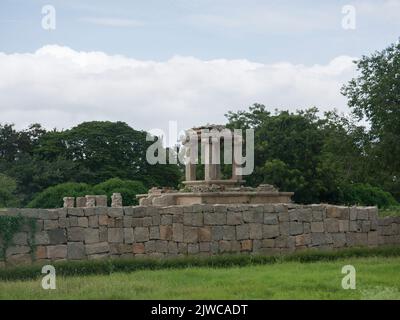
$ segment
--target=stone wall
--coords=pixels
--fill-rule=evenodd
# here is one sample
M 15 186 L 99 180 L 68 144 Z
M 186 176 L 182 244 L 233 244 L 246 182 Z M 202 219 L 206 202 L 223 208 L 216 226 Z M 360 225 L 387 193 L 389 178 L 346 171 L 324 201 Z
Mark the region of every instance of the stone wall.
M 270 254 L 287 253 L 308 248 L 327 249 L 357 246 L 374 246 L 390 244 L 400 244 L 400 217 L 378 218 L 376 207 L 344 207 L 325 205 L 268 204 L 264 205 L 205 205 L 154 207 L 107 207 L 44 209 L 2 209 L 0 216 L 8 215 L 15 216 L 19 215 L 36 219 L 36 232 L 34 236 L 34 246 L 29 245 L 30 231 L 26 226 L 14 235 L 13 243 L 6 251 L 6 263 L 1 260 L 0 265 L 65 260 L 95 259 L 109 257 L 124 257 L 202 255 L 209 255 L 229 253 L 258 254 Z

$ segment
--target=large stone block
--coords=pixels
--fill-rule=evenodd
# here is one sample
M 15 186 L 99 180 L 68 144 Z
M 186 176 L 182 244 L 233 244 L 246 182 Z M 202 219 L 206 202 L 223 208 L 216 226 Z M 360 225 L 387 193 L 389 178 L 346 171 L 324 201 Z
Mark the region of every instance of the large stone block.
M 148 241 L 149 239 L 149 228 L 145 227 L 136 227 L 134 230 L 134 238 L 135 242 L 141 242 Z
M 50 230 L 59 228 L 59 220 L 44 220 L 44 230 Z
M 265 239 L 278 237 L 280 233 L 279 229 L 279 225 L 263 225 L 263 238 Z
M 47 246 L 47 258 L 52 259 L 50 260 L 61 259 L 65 259 L 67 256 L 67 245 L 56 245 L 54 246 Z
M 151 226 L 149 229 L 149 238 L 152 240 L 156 240 L 160 239 L 160 227 L 158 226 Z
M 88 227 L 88 218 L 86 217 L 78 217 L 78 227 L 88 228 L 86 227 Z
M 248 224 L 244 224 L 236 226 L 236 239 L 239 240 L 245 240 L 250 238 L 250 225 Z
M 211 229 L 210 227 L 203 227 L 198 229 L 198 235 L 199 241 L 204 242 L 210 242 L 212 240 Z
M 328 240 L 327 242 L 326 234 L 324 233 L 313 232 L 312 234 L 311 232 L 311 238 L 313 247 L 314 246 L 319 246 L 327 244 Z
M 108 228 L 108 242 L 113 243 L 123 243 L 124 237 L 124 235 L 123 228 Z
M 235 226 L 223 226 L 223 240 L 236 240 L 236 231 Z
M 85 229 L 84 230 L 84 238 L 85 244 L 90 244 L 94 243 L 99 242 L 99 230 L 97 229 L 87 228 Z
M 211 227 L 212 236 L 212 240 L 216 241 L 217 240 L 222 240 L 223 238 L 224 231 L 223 226 L 215 226 Z
M 168 244 L 168 253 L 173 254 L 178 254 L 178 247 L 177 243 L 173 241 L 169 241 Z
M 195 243 L 189 243 L 187 247 L 188 253 L 189 254 L 198 254 L 200 250 L 199 249 L 199 244 Z
M 273 225 L 278 224 L 278 215 L 274 213 L 265 213 L 264 216 L 263 223 L 269 225 Z M 280 214 L 284 214 L 286 213 L 282 213 Z
M 262 225 L 258 223 L 250 223 L 252 224 L 249 224 L 250 231 L 249 229 L 250 235 L 250 239 L 262 239 L 263 235 L 262 230 Z
M 301 208 L 303 209 L 299 209 L 298 216 L 299 221 L 302 222 L 311 222 L 313 219 L 313 213 L 311 208 Z
M 89 216 L 88 219 L 88 223 L 90 228 L 97 228 L 99 225 L 99 217 L 96 215 L 92 215 L 94 216 Z
M 225 225 L 227 221 L 226 220 L 226 213 L 220 212 L 205 212 L 204 215 L 204 224 L 207 225 Z
M 46 245 L 50 244 L 50 241 L 48 233 L 44 231 L 43 231 L 35 234 L 35 244 L 40 245 Z
M 77 227 L 72 227 L 68 229 L 67 228 L 68 236 L 68 241 L 84 241 L 85 239 L 85 234 L 84 232 L 85 228 Z
M 161 215 L 161 224 L 164 225 L 172 225 L 173 221 L 171 220 L 173 220 L 172 215 Z
M 64 229 L 56 229 L 52 230 L 49 230 L 48 233 L 50 244 L 65 244 L 67 241 L 65 231 Z
M 291 235 L 298 235 L 303 233 L 304 231 L 303 227 L 303 223 L 299 222 L 290 222 L 289 227 L 290 236 Z
M 143 254 L 145 251 L 145 245 L 142 243 L 134 243 L 133 246 L 133 253 L 136 254 Z
M 253 244 L 252 240 L 244 240 L 240 242 L 241 246 L 241 251 L 252 251 Z
M 189 243 L 194 243 L 198 242 L 198 230 L 196 227 L 192 227 L 184 226 L 184 242 Z
M 83 208 L 68 208 L 67 211 L 67 215 L 70 216 L 84 216 L 84 212 Z
M 13 236 L 12 243 L 14 245 L 28 245 L 28 233 L 24 232 L 18 232 Z
M 324 223 L 322 222 L 311 222 L 311 232 L 314 233 L 321 233 L 325 231 L 324 227 Z
M 161 225 L 160 228 L 160 239 L 163 240 L 172 240 L 173 233 L 173 229 L 171 225 Z
M 122 229 L 124 230 L 124 243 L 128 244 L 132 244 L 134 241 L 134 237 L 133 228 L 126 228 Z
M 368 246 L 369 246 L 373 247 L 378 246 L 379 242 L 379 236 L 377 231 L 371 231 L 373 232 L 369 232 L 367 236 Z
M 97 243 L 89 244 L 85 245 L 85 250 L 87 255 L 97 254 L 102 253 L 107 253 L 111 250 L 110 249 L 108 242 L 99 242 L 101 243 Z
M 369 210 L 368 208 L 364 208 L 358 207 L 357 210 L 357 219 L 360 220 L 368 220 L 369 216 Z
M 368 244 L 368 242 L 367 233 L 352 232 L 348 232 L 347 234 L 346 232 L 346 241 L 348 246 L 367 246 Z
M 168 251 L 168 241 L 164 240 L 156 240 L 156 252 L 161 253 L 167 253 Z
M 346 234 L 344 233 L 333 233 L 331 234 L 333 245 L 336 249 L 337 248 L 345 247 L 346 245 Z
M 67 247 L 68 252 L 67 254 L 67 258 L 70 260 L 79 260 L 84 259 L 86 258 L 85 251 L 85 247 L 83 243 L 84 242 L 68 242 Z
M 112 218 L 118 217 L 122 217 L 124 215 L 124 211 L 122 207 L 111 207 L 113 208 L 108 208 L 107 212 L 109 217 L 114 217 Z
M 298 246 L 306 246 L 310 244 L 311 242 L 311 234 L 300 234 L 295 237 L 295 245 Z
M 183 224 L 181 223 L 173 223 L 172 228 L 172 238 L 174 241 L 181 242 L 183 241 Z
M 325 231 L 330 233 L 334 233 L 339 232 L 339 223 L 337 219 L 329 218 L 328 218 L 324 220 L 325 226 Z
M 227 224 L 230 225 L 238 225 L 243 223 L 242 213 L 240 212 L 228 212 L 227 215 Z

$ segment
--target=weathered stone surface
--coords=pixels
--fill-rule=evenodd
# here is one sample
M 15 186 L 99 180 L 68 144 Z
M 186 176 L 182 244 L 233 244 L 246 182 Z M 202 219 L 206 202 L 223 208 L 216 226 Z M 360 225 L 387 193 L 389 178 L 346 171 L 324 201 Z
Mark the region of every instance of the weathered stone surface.
M 183 242 L 183 224 L 181 223 L 173 223 L 172 228 L 172 239 L 175 241 L 179 242 Z
M 123 208 L 118 207 L 114 207 L 112 208 L 108 208 L 108 216 L 111 217 L 115 218 L 116 217 L 122 217 L 124 212 L 123 209 Z
M 59 228 L 59 220 L 44 220 L 44 227 L 43 225 L 44 230 L 50 230 Z
M 229 225 L 231 226 L 223 226 L 223 235 L 222 239 L 225 240 L 235 240 L 236 238 L 236 231 L 235 226 L 233 226 Z
M 68 241 L 84 241 L 85 239 L 85 234 L 84 232 L 85 228 L 77 227 L 73 227 L 68 229 Z
M 89 244 L 85 245 L 85 251 L 87 255 L 90 255 L 102 253 L 107 253 L 111 250 L 110 249 L 108 242 L 101 242 L 97 243 Z
M 35 243 L 38 245 L 45 245 L 50 244 L 50 241 L 49 236 L 47 232 L 42 231 L 35 234 Z
M 85 244 L 90 244 L 94 243 L 99 242 L 99 231 L 98 229 L 86 228 L 84 231 L 84 236 Z
M 368 208 L 359 208 L 361 207 L 357 208 L 357 219 L 360 220 L 368 220 L 369 212 Z
M 136 227 L 134 230 L 134 238 L 135 242 L 141 242 L 148 241 L 149 239 L 149 228 L 145 227 Z
M 272 238 L 279 236 L 279 226 L 277 225 L 263 225 L 263 238 L 267 239 Z
M 87 207 L 86 206 L 86 197 L 77 197 L 76 200 L 76 207 L 81 208 Z
M 326 233 L 327 232 L 332 233 L 339 232 L 339 223 L 337 219 L 328 218 L 324 220 L 325 226 Z
M 68 208 L 67 213 L 68 216 L 84 216 L 84 212 L 83 208 Z
M 346 241 L 348 246 L 364 246 L 368 243 L 367 234 L 368 233 L 349 232 L 347 233 L 346 234 Z
M 64 229 L 56 229 L 52 230 L 49 230 L 48 233 L 50 244 L 63 244 L 67 242 L 65 231 Z
M 241 251 L 252 251 L 252 244 L 253 244 L 252 240 L 244 240 L 240 242 L 241 244 Z
M 198 229 L 195 227 L 190 227 L 184 226 L 184 242 L 189 243 L 194 243 L 198 242 Z
M 211 229 L 210 227 L 203 227 L 198 229 L 198 233 L 199 241 L 201 242 L 205 241 L 206 242 L 210 242 L 212 240 Z
M 96 206 L 99 207 L 107 207 L 107 196 L 105 195 L 96 195 Z
M 188 252 L 188 254 L 195 254 L 199 253 L 200 249 L 199 251 L 199 244 L 195 243 L 189 243 L 187 248 Z
M 304 229 L 303 228 L 303 223 L 299 222 L 290 222 L 289 227 L 290 236 L 291 235 L 297 235 L 303 233 Z
M 250 226 L 249 227 L 250 239 L 262 239 L 263 235 L 262 225 L 258 223 L 252 223 L 248 225 Z
M 28 234 L 25 232 L 19 232 L 14 235 L 12 240 L 12 244 L 17 245 L 28 245 Z
M 226 223 L 226 213 L 216 212 L 208 212 L 210 213 L 205 212 L 204 215 L 204 224 L 207 225 L 225 225 Z
M 133 246 L 133 253 L 136 254 L 143 254 L 145 251 L 145 245 L 142 243 L 134 243 Z
M 242 213 L 238 212 L 228 212 L 227 215 L 227 224 L 230 225 L 238 225 L 243 223 Z
M 88 227 L 88 218 L 86 217 L 78 217 L 78 227 L 88 228 L 86 227 Z
M 277 214 L 269 213 L 265 213 L 264 216 L 263 223 L 269 225 L 273 225 L 278 224 L 278 216 Z M 286 213 L 282 213 L 280 214 L 284 214 Z
M 168 241 L 164 240 L 156 240 L 156 250 L 154 251 L 161 253 L 159 252 L 163 253 L 167 253 L 168 251 Z
M 311 222 L 313 218 L 313 212 L 311 208 L 303 208 L 299 210 L 299 212 L 298 217 L 299 221 L 304 222 Z
M 124 237 L 124 235 L 123 228 L 108 228 L 108 241 L 111 243 L 123 243 Z M 148 241 L 148 238 L 147 239 Z
M 323 233 L 313 232 L 312 234 L 311 232 L 312 245 L 316 246 L 323 245 L 327 243 L 327 239 L 325 233 Z
M 333 243 L 333 246 L 336 248 L 340 248 L 345 246 L 346 244 L 346 234 L 344 233 L 332 233 L 331 235 Z
M 151 240 L 155 240 L 160 239 L 160 227 L 158 226 L 151 226 L 149 229 L 149 237 Z
M 249 224 L 244 224 L 236 226 L 236 239 L 238 240 L 242 240 L 249 239 L 250 237 L 250 228 Z
M 163 240 L 172 240 L 173 233 L 173 229 L 171 225 L 161 225 L 160 228 L 160 239 Z
M 322 222 L 311 222 L 311 232 L 314 233 L 321 233 L 325 231 L 324 227 L 324 223 Z
M 68 252 L 67 254 L 67 258 L 71 260 L 79 260 L 84 259 L 86 258 L 85 251 L 85 247 L 83 243 L 81 242 L 68 242 L 67 247 Z
M 55 259 L 63 259 L 67 257 L 67 245 L 56 245 L 54 246 L 48 246 L 47 249 L 47 258 L 54 260 Z

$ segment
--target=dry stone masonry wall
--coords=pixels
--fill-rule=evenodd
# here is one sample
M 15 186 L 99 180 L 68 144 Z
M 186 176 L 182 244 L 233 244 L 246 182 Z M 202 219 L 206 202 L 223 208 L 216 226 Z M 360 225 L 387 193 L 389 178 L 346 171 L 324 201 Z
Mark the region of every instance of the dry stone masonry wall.
M 125 257 L 202 255 L 206 256 L 229 253 L 256 254 L 272 254 L 287 253 L 308 248 L 329 249 L 357 246 L 366 246 L 373 247 L 381 245 L 400 244 L 400 217 L 378 218 L 376 207 L 344 207 L 324 205 L 267 204 L 262 205 L 239 205 L 202 205 L 155 207 L 151 206 L 121 207 L 70 207 L 58 209 L 2 209 L 0 216 L 24 217 L 36 219 L 35 235 L 31 235 L 28 227 L 24 226 L 13 236 L 12 243 L 6 250 L 0 266 L 11 264 L 25 264 L 61 260 L 73 260 L 96 259 L 110 257 Z M 0 248 L 5 242 L 0 241 Z M 33 244 L 28 239 L 34 239 Z

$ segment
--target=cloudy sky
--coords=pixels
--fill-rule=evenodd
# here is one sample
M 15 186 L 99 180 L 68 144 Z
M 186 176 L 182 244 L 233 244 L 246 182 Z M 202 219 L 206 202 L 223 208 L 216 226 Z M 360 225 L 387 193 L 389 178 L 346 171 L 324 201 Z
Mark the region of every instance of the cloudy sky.
M 382 49 L 400 37 L 400 0 L 327 1 L 185 0 L 108 1 L 102 0 L 0 0 L 0 123 L 14 123 L 20 129 L 36 121 L 49 128 L 68 128 L 83 121 L 96 120 L 125 121 L 136 129 L 166 128 L 169 121 L 177 121 L 180 129 L 206 123 L 224 123 L 226 111 L 243 109 L 255 102 L 263 103 L 272 109 L 295 109 L 316 106 L 321 110 L 336 108 L 343 112 L 348 112 L 346 101 L 340 94 L 340 87 L 355 75 L 353 60 L 362 55 Z M 54 6 L 56 15 L 55 30 L 43 28 L 42 20 L 48 16 L 41 11 L 44 5 Z M 343 19 L 349 27 L 349 6 L 355 9 L 355 29 L 343 28 Z

